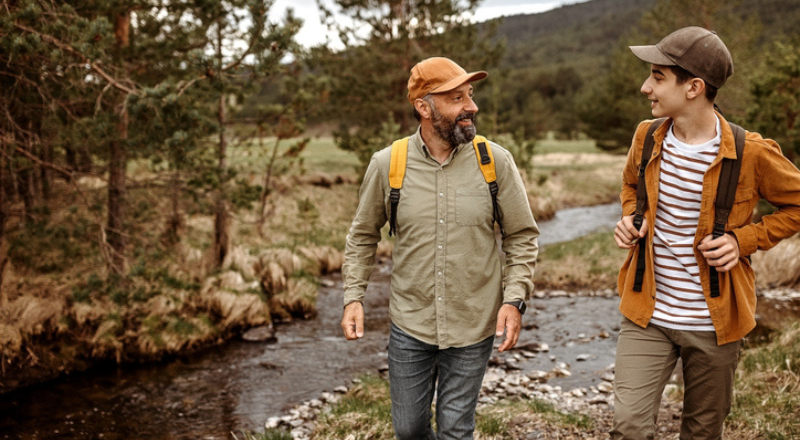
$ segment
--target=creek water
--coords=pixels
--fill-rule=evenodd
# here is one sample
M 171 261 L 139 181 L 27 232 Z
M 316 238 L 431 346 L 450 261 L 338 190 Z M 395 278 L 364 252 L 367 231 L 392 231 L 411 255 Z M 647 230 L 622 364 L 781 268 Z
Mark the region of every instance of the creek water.
M 234 341 L 195 355 L 179 357 L 167 363 L 134 367 L 99 368 L 0 395 L 0 439 L 229 439 L 243 431 L 263 431 L 263 425 L 268 417 L 282 414 L 294 405 L 342 385 L 348 385 L 355 376 L 367 372 L 374 372 L 385 363 L 389 324 L 388 315 L 389 266 L 380 266 L 373 274 L 366 297 L 366 335 L 357 342 L 344 341 L 339 326 L 341 311 L 341 277 L 334 274 L 319 291 L 317 316 L 313 319 L 282 324 L 277 327 L 277 342 L 269 344 Z M 548 343 L 550 351 L 520 361 L 519 366 L 526 370 L 550 370 L 558 361 L 570 364 L 572 376 L 550 381 L 566 390 L 600 382 L 599 374 L 612 363 L 619 318 L 615 297 L 557 297 L 533 300 L 524 320 L 519 344 Z M 542 245 L 570 240 L 602 228 L 611 229 L 620 216 L 618 204 L 560 211 L 552 220 L 540 222 Z

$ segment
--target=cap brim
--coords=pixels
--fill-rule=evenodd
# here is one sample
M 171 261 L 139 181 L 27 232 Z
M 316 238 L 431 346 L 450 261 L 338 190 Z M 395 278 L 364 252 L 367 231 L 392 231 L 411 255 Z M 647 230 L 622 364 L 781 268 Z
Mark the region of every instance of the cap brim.
M 480 80 L 486 78 L 488 75 L 488 73 L 484 71 L 477 71 L 469 73 L 456 77 L 436 88 L 429 91 L 429 93 L 433 94 L 444 93 L 452 90 L 459 87 L 463 84 Z
M 673 66 L 677 64 L 654 45 L 648 46 L 628 46 L 634 55 L 643 61 L 653 64 L 665 66 Z

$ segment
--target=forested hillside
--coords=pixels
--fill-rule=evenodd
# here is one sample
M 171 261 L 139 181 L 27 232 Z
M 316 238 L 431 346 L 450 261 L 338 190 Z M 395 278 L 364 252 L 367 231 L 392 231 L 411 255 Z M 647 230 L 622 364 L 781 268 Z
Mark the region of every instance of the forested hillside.
M 633 27 L 637 25 L 643 13 L 654 4 L 656 0 L 595 0 L 582 3 L 568 5 L 543 13 L 511 16 L 501 19 L 502 23 L 498 28 L 497 37 L 506 39 L 506 52 L 501 65 L 513 68 L 535 67 L 544 63 L 560 63 L 590 67 L 593 63 L 608 55 L 618 40 Z
M 477 93 L 483 105 L 483 128 L 490 124 L 492 133 L 516 133 L 519 139 L 541 138 L 547 133 L 570 137 L 588 134 L 610 149 L 623 148 L 633 123 L 649 114 L 645 103 L 639 99 L 638 90 L 647 68 L 631 56 L 626 47 L 631 44 L 654 44 L 672 30 L 691 24 L 716 30 L 727 43 L 734 56 L 736 73 L 719 100 L 733 118 L 745 123 L 753 109 L 752 82 L 764 68 L 765 58 L 777 51 L 773 47 L 775 41 L 785 41 L 790 46 L 796 46 L 799 37 L 800 11 L 796 0 L 762 0 L 725 2 L 701 0 L 593 0 L 565 6 L 543 13 L 511 16 L 485 23 L 497 25 L 495 40 L 505 42 L 505 52 L 498 66 L 488 68 L 493 75 L 490 87 L 481 86 Z M 595 118 L 598 112 L 608 117 Z

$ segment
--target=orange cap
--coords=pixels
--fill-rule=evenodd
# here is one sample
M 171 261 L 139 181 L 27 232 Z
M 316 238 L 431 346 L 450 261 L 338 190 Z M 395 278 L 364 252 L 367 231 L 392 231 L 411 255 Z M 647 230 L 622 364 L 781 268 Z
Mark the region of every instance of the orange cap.
M 408 100 L 413 104 L 415 100 L 423 97 L 429 94 L 442 93 L 450 91 L 466 83 L 483 79 L 487 77 L 488 73 L 484 71 L 479 71 L 468 73 L 461 67 L 450 59 L 442 57 L 433 57 L 424 60 L 415 65 L 411 70 L 411 75 L 408 82 Z

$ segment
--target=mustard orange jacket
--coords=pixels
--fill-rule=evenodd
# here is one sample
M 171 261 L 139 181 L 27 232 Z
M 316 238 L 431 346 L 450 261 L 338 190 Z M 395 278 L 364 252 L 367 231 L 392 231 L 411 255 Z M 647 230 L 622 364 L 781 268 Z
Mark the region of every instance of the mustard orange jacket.
M 730 127 L 721 115 L 717 114 L 721 121 L 721 144 L 718 154 L 705 174 L 700 215 L 694 241 L 694 253 L 700 269 L 700 279 L 719 345 L 740 340 L 755 327 L 756 294 L 754 272 L 747 257 L 757 251 L 770 249 L 783 239 L 791 236 L 800 231 L 800 172 L 795 165 L 784 157 L 778 144 L 770 139 L 764 139 L 756 132 L 747 132 L 742 164 L 733 206 L 725 232 L 732 232 L 738 241 L 740 252 L 739 263 L 729 272 L 720 274 L 720 297 L 710 297 L 708 264 L 696 248 L 704 237 L 712 233 L 714 221 L 714 206 L 722 158 L 736 158 L 735 141 Z M 623 315 L 641 327 L 647 327 L 655 307 L 655 289 L 653 259 L 653 229 L 658 198 L 662 143 L 672 120 L 667 120 L 654 134 L 655 144 L 645 172 L 648 203 L 645 214 L 649 231 L 644 242 L 647 252 L 642 293 L 632 290 L 634 279 L 638 247 L 632 248 L 621 268 L 618 279 L 618 292 L 621 297 L 620 310 Z M 650 121 L 643 121 L 637 128 L 623 173 L 621 196 L 623 216 L 634 214 L 636 205 L 636 191 L 643 144 Z M 761 197 L 779 209 L 756 223 L 752 222 L 754 208 Z

